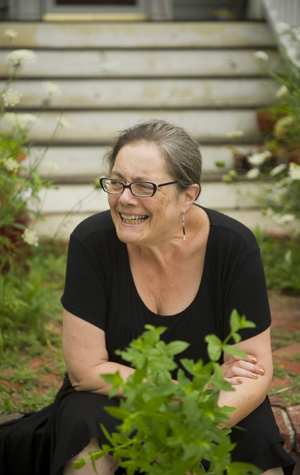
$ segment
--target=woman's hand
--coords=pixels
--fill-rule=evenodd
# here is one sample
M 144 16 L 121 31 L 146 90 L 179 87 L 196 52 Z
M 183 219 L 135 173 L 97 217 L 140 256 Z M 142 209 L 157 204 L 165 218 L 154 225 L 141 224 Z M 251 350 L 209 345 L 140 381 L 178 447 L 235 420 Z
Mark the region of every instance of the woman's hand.
M 248 359 L 241 359 L 235 356 L 229 355 L 225 362 L 221 366 L 223 373 L 223 378 L 227 381 L 232 385 L 237 385 L 242 384 L 243 380 L 242 378 L 256 379 L 260 376 L 264 376 L 265 372 L 263 367 L 259 365 L 256 357 L 252 355 L 247 355 Z

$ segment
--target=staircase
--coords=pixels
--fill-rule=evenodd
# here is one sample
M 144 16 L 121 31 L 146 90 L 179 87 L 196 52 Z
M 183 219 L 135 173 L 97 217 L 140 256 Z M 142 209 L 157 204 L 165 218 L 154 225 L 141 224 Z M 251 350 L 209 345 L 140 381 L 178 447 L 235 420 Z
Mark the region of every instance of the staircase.
M 94 179 L 104 173 L 102 159 L 114 135 L 120 130 L 146 118 L 159 117 L 183 126 L 200 142 L 203 158 L 203 191 L 199 201 L 202 205 L 224 211 L 252 226 L 258 223 L 261 218 L 248 194 L 255 191 L 257 186 L 252 183 L 231 187 L 222 183 L 220 170 L 215 165 L 215 160 L 223 160 L 225 164 L 222 174 L 234 165 L 232 155 L 227 145 L 236 144 L 226 134 L 234 129 L 242 129 L 245 133 L 239 141 L 239 148 L 247 149 L 261 140 L 254 109 L 274 102 L 274 86 L 261 75 L 262 67 L 252 54 L 260 49 L 268 53 L 272 67 L 276 67 L 279 60 L 274 38 L 267 24 L 262 22 L 208 22 L 64 23 L 19 22 L 15 23 L 0 23 L 0 90 L 4 84 L 6 69 L 7 45 L 3 39 L 7 26 L 19 32 L 13 43 L 14 49 L 23 48 L 34 49 L 37 55 L 37 63 L 24 67 L 16 88 L 23 93 L 18 112 L 38 113 L 47 96 L 41 83 L 51 81 L 60 88 L 61 94 L 53 97 L 49 108 L 32 130 L 31 137 L 34 143 L 33 152 L 42 149 L 50 138 L 61 109 L 71 128 L 61 128 L 54 146 L 47 151 L 45 160 L 57 163 L 59 169 L 55 174 L 55 180 L 60 189 L 49 189 L 42 199 L 45 222 L 35 224 L 39 232 L 54 232 L 63 216 L 75 206 L 76 214 L 69 217 L 66 227 L 59 231 L 67 235 L 76 223 L 85 216 L 108 208 L 106 196 L 99 190 L 92 193 Z M 39 170 L 41 175 L 48 174 L 42 162 Z M 7 126 L 2 122 L 2 129 Z

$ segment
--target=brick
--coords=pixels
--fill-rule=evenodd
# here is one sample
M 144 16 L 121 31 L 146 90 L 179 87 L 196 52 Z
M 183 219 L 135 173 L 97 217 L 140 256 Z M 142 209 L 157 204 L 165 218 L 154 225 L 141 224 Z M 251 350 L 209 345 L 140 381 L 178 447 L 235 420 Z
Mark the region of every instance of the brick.
M 282 409 L 278 407 L 272 407 L 273 412 L 276 420 L 277 425 L 278 425 L 281 437 L 285 440 L 283 446 L 285 450 L 289 453 L 293 448 L 295 438 L 295 434 L 293 429 L 287 416 L 286 412 Z
M 282 357 L 287 356 L 293 356 L 300 352 L 300 342 L 296 342 L 292 344 L 287 346 L 282 347 L 274 351 L 273 354 L 274 355 Z
M 300 406 L 292 406 L 287 408 L 287 412 L 294 430 L 296 435 L 296 449 L 300 454 Z

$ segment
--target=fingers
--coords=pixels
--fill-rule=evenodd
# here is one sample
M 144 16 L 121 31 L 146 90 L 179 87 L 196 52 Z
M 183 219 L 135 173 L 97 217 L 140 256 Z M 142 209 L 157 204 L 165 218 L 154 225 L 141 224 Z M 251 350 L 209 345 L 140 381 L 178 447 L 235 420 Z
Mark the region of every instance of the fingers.
M 239 359 L 233 356 L 229 356 L 226 361 L 222 366 L 223 376 L 228 382 L 233 385 L 237 385 L 242 383 L 242 378 L 256 379 L 264 375 L 265 371 L 257 362 L 257 358 L 252 355 L 247 355 L 247 359 Z

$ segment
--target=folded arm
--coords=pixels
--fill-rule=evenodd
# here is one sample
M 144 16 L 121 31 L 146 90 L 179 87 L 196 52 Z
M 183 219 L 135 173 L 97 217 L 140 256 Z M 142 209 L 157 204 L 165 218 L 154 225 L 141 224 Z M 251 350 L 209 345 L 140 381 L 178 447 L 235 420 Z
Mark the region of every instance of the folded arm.
M 76 391 L 86 391 L 100 394 L 107 395 L 111 386 L 101 376 L 101 374 L 113 374 L 118 371 L 124 381 L 134 372 L 134 369 L 108 360 L 108 353 L 106 347 L 105 336 L 105 332 L 99 328 L 76 316 L 64 309 L 63 316 L 63 353 L 71 383 Z M 116 396 L 122 396 L 121 390 Z
M 270 327 L 267 330 L 253 337 L 239 343 L 235 345 L 249 355 L 254 355 L 250 358 L 256 358 L 259 365 L 252 361 L 239 360 L 233 365 L 231 370 L 227 371 L 227 378 L 224 372 L 224 368 L 229 360 L 229 355 L 224 354 L 224 364 L 222 367 L 224 376 L 229 380 L 231 376 L 235 378 L 234 374 L 238 373 L 238 378 L 242 383 L 234 386 L 235 392 L 220 391 L 219 405 L 235 407 L 236 409 L 232 414 L 227 425 L 231 426 L 236 424 L 248 415 L 260 405 L 264 400 L 267 394 L 273 375 L 273 367 L 270 334 Z

